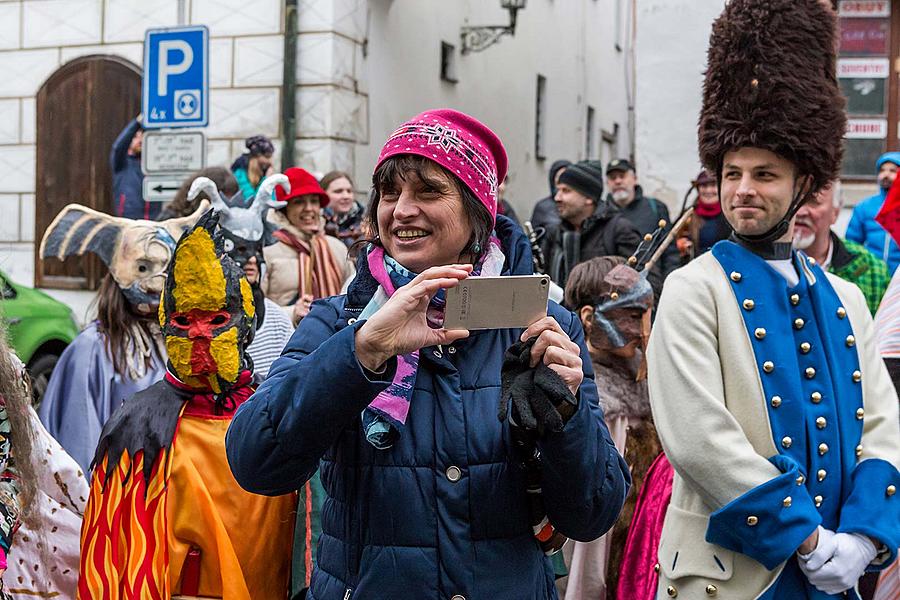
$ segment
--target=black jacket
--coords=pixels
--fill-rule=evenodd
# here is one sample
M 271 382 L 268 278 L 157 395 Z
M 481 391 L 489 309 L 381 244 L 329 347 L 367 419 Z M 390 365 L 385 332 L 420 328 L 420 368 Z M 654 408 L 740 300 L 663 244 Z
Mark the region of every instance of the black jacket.
M 584 221 L 580 230 L 576 231 L 567 221 L 563 221 L 548 234 L 544 250 L 550 276 L 559 286 L 565 286 L 569 274 L 575 265 L 595 257 L 613 255 L 628 257 L 632 255 L 639 245 L 641 238 L 636 228 L 611 204 L 604 202 L 599 204 L 594 214 Z
M 671 228 L 672 223 L 668 209 L 665 203 L 653 198 L 644 196 L 640 186 L 636 186 L 634 200 L 628 205 L 624 207 L 619 207 L 620 213 L 635 226 L 641 236 L 656 231 L 659 220 L 664 219 L 668 224 L 665 230 L 666 235 Z M 671 272 L 681 266 L 681 260 L 676 244 L 672 242 L 663 254 L 658 263 L 663 279 Z M 611 197 L 608 202 L 612 203 Z

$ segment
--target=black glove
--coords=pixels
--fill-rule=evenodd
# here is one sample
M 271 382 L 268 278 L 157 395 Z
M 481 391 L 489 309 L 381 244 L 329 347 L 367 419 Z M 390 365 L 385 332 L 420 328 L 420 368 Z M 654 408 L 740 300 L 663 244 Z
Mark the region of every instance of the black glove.
M 512 402 L 512 420 L 515 425 L 525 430 L 537 431 L 540 436 L 546 431 L 560 432 L 577 408 L 577 400 L 557 373 L 541 362 L 534 368 L 530 367 L 530 352 L 537 338 L 533 337 L 525 342 L 519 342 L 507 349 L 504 358 L 501 377 L 502 390 L 497 416 L 502 423 L 509 415 L 509 403 Z

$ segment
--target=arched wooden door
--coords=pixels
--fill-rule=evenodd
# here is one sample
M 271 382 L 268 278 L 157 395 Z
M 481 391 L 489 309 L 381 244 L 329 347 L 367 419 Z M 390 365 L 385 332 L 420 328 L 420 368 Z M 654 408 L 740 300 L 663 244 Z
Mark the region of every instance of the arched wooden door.
M 106 55 L 93 55 L 77 59 L 64 65 L 49 77 L 38 92 L 36 99 L 36 133 L 35 240 L 38 245 L 46 228 L 65 205 L 75 202 L 107 213 L 111 205 L 112 177 L 109 162 L 110 148 L 123 127 L 141 111 L 141 71 L 137 66 L 122 58 Z M 64 262 L 55 259 L 41 260 L 35 248 L 35 284 L 39 287 L 70 289 L 96 289 L 107 269 L 95 256 L 71 257 Z

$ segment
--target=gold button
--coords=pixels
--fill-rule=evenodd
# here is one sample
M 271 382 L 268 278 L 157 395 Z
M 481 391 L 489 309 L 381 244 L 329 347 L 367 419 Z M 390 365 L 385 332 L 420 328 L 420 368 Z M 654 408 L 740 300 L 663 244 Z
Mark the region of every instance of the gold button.
M 718 591 L 716 586 L 712 584 L 708 584 L 706 588 L 706 594 L 709 596 L 716 596 Z
M 860 443 L 856 448 L 855 451 L 855 455 L 858 457 L 862 455 L 863 451 L 863 447 Z
M 745 310 L 749 311 L 753 310 L 755 306 L 755 302 L 751 299 L 748 298 L 743 301 L 742 305 Z
M 798 330 L 803 328 L 805 324 L 805 322 L 802 318 L 798 318 L 794 320 L 794 328 Z
M 809 264 L 814 265 L 816 265 L 817 264 L 816 260 L 812 257 L 807 257 L 808 259 Z
M 825 443 L 820 443 L 818 447 L 818 451 L 820 455 L 823 455 L 827 453 L 829 449 L 828 445 Z
M 790 303 L 795 306 L 799 304 L 800 300 L 800 295 L 795 293 L 790 296 Z
M 857 370 L 853 372 L 852 377 L 853 381 L 857 383 L 861 381 L 862 376 L 861 371 Z
M 815 377 L 816 373 L 816 369 L 812 367 L 809 367 L 805 369 L 805 375 L 807 379 L 811 379 Z
M 848 347 L 853 347 L 855 344 L 855 336 L 849 334 L 846 338 L 845 342 Z
M 792 443 L 792 438 L 788 436 L 784 436 L 781 442 L 783 447 L 787 449 L 791 447 Z
M 892 484 L 886 487 L 886 495 L 889 496 L 893 496 L 896 492 L 896 486 Z
M 796 479 L 796 483 L 798 486 L 802 486 L 803 485 L 805 481 L 805 477 L 803 475 L 799 475 Z
M 765 373 L 770 373 L 774 371 L 775 366 L 773 362 L 771 361 L 765 361 L 763 364 L 763 369 Z
M 822 399 L 822 394 L 819 392 L 813 392 L 810 397 L 812 402 L 816 404 L 820 403 Z
M 740 282 L 742 278 L 742 277 L 741 273 L 734 271 L 730 273 L 730 277 L 732 281 L 736 282 Z
M 757 328 L 754 332 L 756 339 L 761 340 L 765 338 L 766 336 L 766 329 L 764 328 Z
M 660 564 L 658 563 L 656 563 L 653 568 L 655 573 L 659 573 L 660 571 Z
M 772 397 L 771 401 L 771 405 L 773 408 L 777 408 L 781 405 L 782 401 L 781 397 L 776 395 Z
M 816 425 L 818 429 L 823 429 L 826 427 L 827 423 L 825 417 L 821 417 L 821 416 L 816 419 Z
M 827 471 L 824 469 L 819 469 L 817 472 L 817 478 L 819 482 L 824 481 L 827 475 Z
M 841 319 L 845 318 L 847 313 L 844 307 L 839 307 L 836 312 L 838 318 Z
M 862 420 L 864 418 L 865 412 L 863 408 L 858 408 L 856 412 L 856 417 L 858 420 Z
M 758 521 L 758 517 L 751 515 L 752 516 L 748 516 L 746 521 L 747 525 L 752 527 L 757 525 L 759 520 Z
M 667 595 L 672 598 L 673 598 L 677 597 L 678 593 L 677 589 L 673 586 L 672 587 L 671 585 L 667 587 Z
M 811 350 L 811 344 L 808 342 L 804 342 L 800 344 L 799 349 L 802 354 L 806 354 L 810 352 Z
M 783 501 L 783 505 L 786 509 L 792 505 L 792 498 L 788 495 Z
M 618 292 L 614 291 L 610 293 L 610 299 L 613 300 L 617 300 L 619 299 L 619 295 Z
M 817 508 L 821 506 L 823 502 L 824 498 L 820 495 L 816 495 L 814 498 L 815 505 Z

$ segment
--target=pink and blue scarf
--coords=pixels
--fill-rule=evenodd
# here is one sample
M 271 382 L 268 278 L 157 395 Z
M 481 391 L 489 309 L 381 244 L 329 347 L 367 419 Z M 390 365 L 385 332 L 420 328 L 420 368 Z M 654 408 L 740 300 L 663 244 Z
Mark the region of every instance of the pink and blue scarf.
M 393 446 L 406 423 L 419 365 L 419 349 L 410 353 L 397 356 L 397 368 L 391 384 L 374 399 L 362 413 L 363 430 L 368 441 L 378 449 L 387 449 Z M 396 290 L 410 283 L 417 275 L 404 267 L 385 253 L 382 247 L 372 245 L 369 249 L 367 260 L 370 272 L 380 286 L 360 315 L 359 320 L 367 319 L 383 306 Z M 497 237 L 492 237 L 489 250 L 475 267 L 471 276 L 500 276 L 505 259 Z M 441 328 L 444 319 L 445 293 L 442 289 L 430 301 L 426 314 L 427 323 L 434 328 Z

